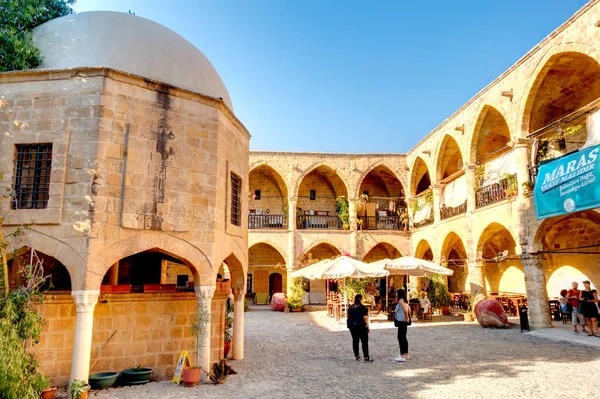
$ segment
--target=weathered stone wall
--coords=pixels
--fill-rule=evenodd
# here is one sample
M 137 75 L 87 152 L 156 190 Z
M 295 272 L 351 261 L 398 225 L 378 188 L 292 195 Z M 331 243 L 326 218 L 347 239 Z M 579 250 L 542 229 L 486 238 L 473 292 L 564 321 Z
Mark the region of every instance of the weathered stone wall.
M 119 372 L 124 369 L 142 365 L 153 369 L 153 378 L 159 380 L 171 378 L 181 349 L 187 350 L 194 365 L 196 361 L 192 343 L 191 325 L 199 304 L 194 293 L 154 293 L 150 294 L 101 294 L 94 312 L 94 322 L 92 356 L 92 363 L 98 359 L 91 372 L 114 371 Z M 40 341 L 33 349 L 40 362 L 41 371 L 49 377 L 53 385 L 63 385 L 68 383 L 75 326 L 75 306 L 69 293 L 48 294 L 40 310 L 46 322 L 43 329 Z M 211 359 L 215 361 L 223 357 L 223 338 L 224 320 L 222 316 L 226 296 L 218 292 L 213 300 L 212 310 L 216 315 L 211 324 L 211 333 L 213 337 Z M 108 340 L 114 332 L 112 339 Z

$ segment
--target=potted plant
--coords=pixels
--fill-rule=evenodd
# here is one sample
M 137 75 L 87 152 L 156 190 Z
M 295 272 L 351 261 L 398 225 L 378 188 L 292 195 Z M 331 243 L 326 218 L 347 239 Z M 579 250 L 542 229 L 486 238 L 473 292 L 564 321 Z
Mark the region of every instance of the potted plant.
M 200 380 L 201 376 L 202 368 L 197 366 L 195 367 L 184 367 L 182 371 L 182 380 L 185 386 L 190 387 L 196 386 Z
M 48 387 L 41 392 L 41 399 L 53 399 L 55 395 L 57 388 L 58 387 Z
M 90 386 L 88 383 L 82 380 L 81 380 L 76 379 L 71 382 L 69 390 L 70 390 L 71 397 L 74 399 L 86 399 Z
M 522 183 L 523 190 L 524 192 L 528 192 L 532 191 L 534 187 L 534 183 L 530 181 L 526 181 Z
M 197 315 L 191 325 L 192 347 L 194 352 L 198 352 L 198 344 L 203 338 L 209 329 L 210 317 L 206 312 L 199 312 Z M 181 378 L 185 386 L 191 387 L 196 386 L 199 381 L 200 381 L 201 377 L 202 368 L 198 366 L 194 367 L 184 367 L 182 371 L 182 376 Z
M 152 371 L 152 368 L 146 368 L 141 365 L 137 365 L 136 367 L 124 370 L 121 372 L 121 376 L 122 380 L 125 385 L 134 385 L 143 384 L 149 382 Z
M 288 308 L 293 312 L 301 312 L 304 306 L 301 300 L 300 300 L 296 298 L 293 298 L 288 300 Z
M 229 304 L 227 306 L 225 314 L 224 338 L 224 356 L 226 359 L 231 350 L 232 340 L 233 316 L 232 308 Z
M 474 317 L 473 304 L 474 300 L 473 296 L 469 293 L 466 305 L 467 305 L 467 309 L 462 312 L 464 321 L 468 322 L 472 322 L 474 321 Z

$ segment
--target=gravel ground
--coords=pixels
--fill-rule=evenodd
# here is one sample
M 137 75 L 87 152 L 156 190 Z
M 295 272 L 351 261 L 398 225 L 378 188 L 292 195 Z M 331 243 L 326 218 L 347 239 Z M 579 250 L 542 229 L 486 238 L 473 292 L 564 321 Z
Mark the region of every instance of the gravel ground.
M 553 398 L 595 397 L 597 393 L 595 382 L 600 374 L 600 350 L 546 340 L 521 333 L 517 326 L 507 330 L 482 329 L 477 323 L 448 322 L 413 323 L 408 334 L 411 358 L 405 364 L 392 361 L 398 352 L 396 330 L 390 322 L 374 322 L 370 338 L 370 351 L 375 363 L 355 362 L 352 351 L 350 334 L 345 326 L 327 318 L 324 311 L 288 314 L 271 312 L 267 310 L 252 310 L 246 314 L 246 360 L 230 362 L 238 374 L 230 376 L 223 385 L 203 385 L 193 388 L 180 387 L 165 381 L 150 383 L 143 386 L 111 389 L 92 394 L 91 398 L 263 398 L 441 398 L 499 398 L 504 397 Z

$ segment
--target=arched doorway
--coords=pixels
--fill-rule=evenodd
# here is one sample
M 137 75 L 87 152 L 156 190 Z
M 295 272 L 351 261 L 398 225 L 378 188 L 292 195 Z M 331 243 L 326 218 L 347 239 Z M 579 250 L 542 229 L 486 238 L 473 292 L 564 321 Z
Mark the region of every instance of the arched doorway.
M 281 229 L 287 228 L 289 212 L 288 205 L 288 191 L 286 183 L 279 173 L 271 167 L 267 165 L 260 165 L 249 172 L 249 188 L 250 192 L 249 205 L 249 229 L 255 229 L 266 228 L 270 229 L 277 228 Z
M 405 194 L 404 189 L 400 181 L 393 172 L 384 166 L 378 166 L 374 168 L 365 176 L 360 185 L 358 195 L 366 195 L 368 200 L 365 206 L 357 210 L 358 218 L 361 230 L 375 230 L 379 229 L 392 230 L 399 230 L 405 228 L 402 217 L 406 209 Z
M 273 273 L 269 275 L 269 293 L 272 298 L 273 294 L 282 292 L 282 275 L 279 273 Z
M 282 276 L 282 287 L 279 292 L 283 292 L 283 287 L 287 287 L 287 273 L 283 273 L 286 269 L 286 263 L 282 254 L 274 247 L 267 243 L 258 243 L 251 246 L 248 251 L 249 266 L 248 275 L 247 292 L 254 294 L 254 296 L 259 295 L 259 302 L 264 303 L 260 296 L 271 296 L 270 275 L 276 273 Z
M 468 275 L 468 271 L 466 262 L 467 258 L 467 254 L 462 240 L 456 233 L 450 232 L 446 237 L 442 246 L 441 256 L 447 267 L 453 271 L 453 275 L 448 277 L 448 290 L 451 292 L 462 292 L 466 291 L 466 280 Z
M 401 252 L 397 248 L 390 244 L 385 242 L 379 243 L 369 250 L 369 251 L 363 258 L 363 262 L 370 263 L 385 259 L 396 259 L 402 256 Z M 391 276 L 387 279 L 383 278 L 378 279 L 376 288 L 379 293 L 379 296 L 384 298 L 386 295 L 386 287 L 388 286 L 395 289 L 404 287 L 405 282 L 405 276 Z
M 299 186 L 298 193 L 298 212 L 300 216 L 297 225 L 298 229 L 339 229 L 345 227 L 344 222 L 338 217 L 336 199 L 342 197 L 348 200 L 348 190 L 345 183 L 335 170 L 325 165 L 321 165 L 310 172 L 303 178 Z
M 484 267 L 485 288 L 487 292 L 494 293 L 522 294 L 526 294 L 525 287 L 523 283 L 523 268 L 520 260 L 516 253 L 516 244 L 514 239 L 506 227 L 498 223 L 492 223 L 485 228 L 479 239 L 478 244 L 477 258 L 483 259 Z M 520 271 L 520 273 L 512 272 L 503 278 L 504 273 L 512 267 Z

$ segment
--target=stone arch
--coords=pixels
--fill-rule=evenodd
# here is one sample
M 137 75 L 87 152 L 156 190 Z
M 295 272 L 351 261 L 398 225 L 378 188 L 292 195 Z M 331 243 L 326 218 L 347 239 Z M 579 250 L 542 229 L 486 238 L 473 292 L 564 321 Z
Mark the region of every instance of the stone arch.
M 440 254 L 440 258 L 444 258 L 448 260 L 450 252 L 454 249 L 461 258 L 459 259 L 467 259 L 467 252 L 464 245 L 463 241 L 459 235 L 452 231 L 447 234 L 442 246 Z
M 503 149 L 508 148 L 507 145 L 511 140 L 511 133 L 505 117 L 497 108 L 487 104 L 483 104 L 477 118 L 473 131 L 471 142 L 469 157 L 470 164 L 474 164 L 480 161 L 487 155 L 499 152 Z
M 281 214 L 285 212 L 285 208 L 287 204 L 288 194 L 288 185 L 285 180 L 278 171 L 271 166 L 265 163 L 261 163 L 253 167 L 249 173 L 249 189 L 252 196 L 249 200 L 249 209 L 269 209 L 272 214 Z M 256 190 L 260 190 L 260 197 L 256 198 L 255 194 Z
M 415 257 L 418 258 L 426 260 L 430 260 L 430 261 L 434 259 L 433 250 L 431 246 L 427 240 L 423 239 L 421 240 L 420 240 L 415 249 Z
M 547 236 L 551 230 L 556 228 L 561 223 L 576 219 L 581 219 L 588 220 L 595 224 L 600 226 L 600 213 L 593 210 L 586 210 L 564 215 L 562 215 L 544 219 L 537 229 L 534 238 L 534 250 L 544 250 L 559 249 L 557 248 L 552 248 L 552 244 L 546 241 Z
M 468 272 L 466 267 L 467 253 L 463 241 L 458 234 L 453 231 L 449 232 L 444 240 L 440 253 L 440 257 L 446 264 L 447 267 L 454 271 L 453 275 L 448 277 L 448 288 L 450 291 L 461 292 L 466 290 L 466 283 Z
M 331 167 L 324 162 L 319 162 L 314 164 L 307 168 L 305 172 L 298 177 L 293 191 L 297 197 L 301 185 L 307 176 L 316 171 L 322 170 L 330 174 L 337 176 L 343 185 L 347 197 L 350 192 L 349 186 L 346 181 L 337 171 L 337 170 Z
M 327 256 L 330 255 L 334 256 L 338 255 L 342 255 L 343 251 L 342 251 L 334 245 L 327 241 L 323 240 L 323 241 L 314 242 L 308 247 L 311 248 L 303 253 L 302 262 L 306 264 L 309 254 L 312 254 L 316 252 L 319 256 L 324 256 L 323 258 L 317 259 L 313 257 L 313 260 L 319 260 L 326 259 L 332 256 Z
M 476 259 L 487 258 L 492 258 L 497 256 L 500 251 L 508 250 L 508 255 L 515 255 L 518 251 L 515 238 L 508 228 L 501 224 L 496 222 L 491 222 L 480 234 L 476 249 Z
M 246 273 L 243 264 L 233 252 L 224 259 L 222 263 L 226 263 L 230 271 L 231 277 L 231 287 L 244 287 L 245 290 L 246 282 Z
M 408 194 L 406 190 L 408 186 L 408 182 L 406 180 L 404 176 L 397 173 L 390 167 L 383 162 L 375 162 L 368 167 L 365 171 L 361 173 L 352 192 L 356 194 L 357 197 L 362 194 L 361 187 L 366 177 L 373 172 L 377 170 L 382 170 L 389 174 L 399 182 L 403 193 L 406 198 L 407 193 Z
M 265 245 L 272 248 L 283 260 L 284 258 L 284 264 L 286 264 L 285 260 L 286 258 L 287 252 L 283 250 L 280 246 L 272 242 L 271 240 L 257 239 L 257 240 L 250 242 L 249 243 L 249 266 L 250 264 L 250 249 L 251 249 L 256 246 L 261 245 Z
M 313 168 L 300 179 L 297 190 L 297 206 L 301 209 L 305 210 L 324 211 L 329 212 L 329 215 L 335 215 L 336 209 L 336 197 L 342 197 L 349 198 L 348 186 L 345 180 L 332 168 L 324 164 L 322 164 Z M 316 194 L 314 197 L 310 194 L 314 190 Z
M 435 171 L 436 175 L 435 180 L 439 182 L 457 172 L 463 168 L 464 163 L 460 147 L 455 139 L 450 135 L 446 134 L 441 142 L 437 153 Z
M 165 233 L 150 234 L 140 235 L 118 242 L 103 250 L 98 252 L 89 264 L 88 273 L 86 284 L 86 289 L 98 289 L 103 278 L 109 268 L 119 260 L 138 253 L 154 250 L 164 253 L 179 260 L 188 266 L 192 271 L 196 285 L 204 284 L 204 281 L 212 281 L 212 277 L 216 273 L 208 257 L 199 249 L 187 241 Z
M 596 64 L 600 64 L 600 56 L 597 50 L 592 46 L 582 43 L 568 43 L 555 46 L 549 49 L 539 61 L 534 70 L 523 94 L 522 101 L 523 106 L 521 107 L 518 120 L 520 121 L 521 130 L 525 133 L 530 133 L 536 130 L 535 127 L 539 122 L 532 121 L 531 115 L 535 111 L 534 104 L 543 82 L 549 73 L 556 64 L 563 56 L 570 57 L 574 56 L 588 64 L 593 60 Z M 570 103 L 570 107 L 577 107 L 577 103 L 582 101 L 575 101 Z M 596 97 L 597 90 L 593 90 Z M 564 97 L 570 98 L 570 94 Z M 574 69 L 579 66 L 573 65 Z M 589 92 L 592 90 L 585 90 Z
M 67 243 L 61 240 L 45 234 L 32 228 L 24 231 L 24 236 L 16 240 L 13 237 L 5 236 L 11 247 L 20 247 L 24 245 L 58 260 L 67 270 L 71 279 L 71 285 L 73 290 L 81 289 L 85 283 L 86 270 L 85 261 L 77 250 Z
M 411 197 L 417 195 L 428 189 L 431 185 L 431 179 L 428 166 L 424 160 L 420 157 L 416 157 L 416 158 L 411 169 L 410 190 Z
M 363 262 L 370 263 L 380 260 L 385 259 L 395 259 L 404 255 L 400 252 L 397 248 L 391 244 L 386 242 L 380 242 L 375 245 L 365 254 L 363 258 Z
M 66 290 L 70 291 L 72 288 L 72 279 L 69 270 L 57 259 L 44 253 L 38 249 L 34 249 L 35 255 L 31 261 L 32 254 L 30 246 L 23 246 L 7 254 L 8 272 L 8 281 L 10 287 L 18 287 L 21 280 L 20 272 L 22 267 L 28 265 L 34 265 L 40 261 L 43 271 L 43 276 L 46 280 L 40 287 L 41 290 Z

